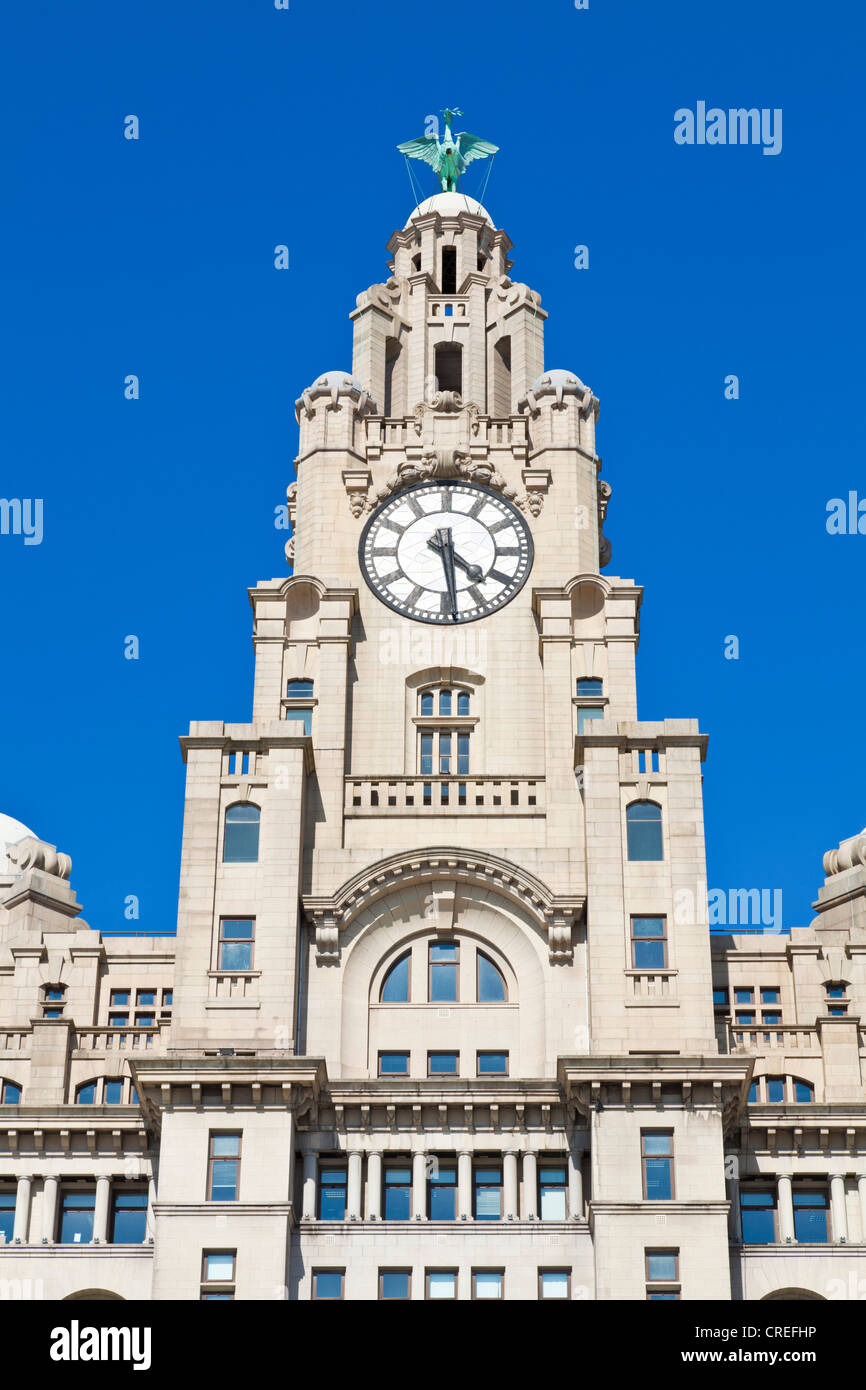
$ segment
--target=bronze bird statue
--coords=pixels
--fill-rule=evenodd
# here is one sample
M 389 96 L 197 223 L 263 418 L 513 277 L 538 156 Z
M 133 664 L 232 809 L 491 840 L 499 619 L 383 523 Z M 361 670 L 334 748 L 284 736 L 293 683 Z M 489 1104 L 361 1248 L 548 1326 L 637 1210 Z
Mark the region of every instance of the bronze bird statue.
M 443 192 L 456 191 L 458 180 L 470 162 L 496 154 L 499 147 L 475 135 L 465 132 L 452 134 L 451 125 L 455 117 L 463 114 L 458 107 L 442 111 L 445 125 L 444 137 L 442 141 L 432 134 L 398 144 L 397 149 L 407 157 L 421 160 L 431 165 L 440 182 Z

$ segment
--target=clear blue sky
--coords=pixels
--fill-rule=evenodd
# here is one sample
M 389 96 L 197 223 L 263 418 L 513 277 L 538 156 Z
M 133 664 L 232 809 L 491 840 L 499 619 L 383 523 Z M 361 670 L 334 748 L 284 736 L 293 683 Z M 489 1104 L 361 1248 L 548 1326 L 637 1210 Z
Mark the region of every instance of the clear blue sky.
M 177 742 L 191 718 L 249 719 L 252 668 L 247 585 L 285 571 L 284 534 L 272 529 L 298 443 L 292 401 L 320 371 L 351 365 L 349 314 L 358 291 L 385 276 L 385 241 L 414 205 L 396 142 L 421 133 L 425 114 L 458 103 L 466 127 L 501 145 L 484 201 L 516 245 L 514 275 L 540 291 L 547 311 L 547 365 L 573 368 L 600 396 L 599 445 L 613 493 L 608 523 L 615 573 L 646 585 L 639 669 L 640 717 L 698 716 L 711 741 L 705 789 L 710 886 L 782 888 L 786 924 L 808 922 L 824 850 L 864 825 L 864 537 L 826 534 L 826 501 L 865 488 L 863 406 L 863 9 L 849 3 L 592 0 L 584 13 L 567 0 L 469 7 L 297 0 L 283 13 L 268 0 L 33 3 L 6 12 L 2 48 L 2 290 L 5 360 L 1 376 L 2 496 L 45 499 L 42 545 L 0 536 L 4 644 L 0 807 L 73 856 L 73 883 L 93 927 L 122 928 L 125 896 L 141 898 L 140 931 L 175 929 L 184 773 Z M 674 145 L 674 110 L 697 104 L 783 108 L 783 151 Z M 273 270 L 275 244 L 290 246 L 291 270 Z M 140 375 L 141 400 L 123 400 L 126 374 Z M 139 635 L 140 661 L 123 659 L 123 638 Z M 590 270 L 572 268 L 577 243 L 590 246 Z M 139 115 L 141 139 L 123 139 L 123 118 Z M 739 375 L 741 399 L 724 400 L 726 374 Z M 725 635 L 740 637 L 739 661 L 723 659 Z M 465 188 L 478 192 L 484 165 L 474 165 Z

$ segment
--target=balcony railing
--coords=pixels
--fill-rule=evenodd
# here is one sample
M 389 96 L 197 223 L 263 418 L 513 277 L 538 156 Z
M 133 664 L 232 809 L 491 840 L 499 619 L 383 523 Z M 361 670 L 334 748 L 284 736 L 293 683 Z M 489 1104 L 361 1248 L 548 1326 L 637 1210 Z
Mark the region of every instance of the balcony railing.
M 806 1026 L 776 1027 L 756 1026 L 744 1027 L 732 1026 L 729 1030 L 731 1052 L 745 1052 L 762 1053 L 768 1051 L 791 1051 L 820 1053 L 821 1047 L 817 1028 Z
M 107 1051 L 118 1052 L 144 1052 L 159 1047 L 161 1028 L 143 1028 L 131 1027 L 75 1027 L 72 1046 L 74 1050 L 91 1053 Z
M 475 777 L 445 776 L 417 777 L 400 776 L 371 778 L 353 777 L 345 779 L 345 816 L 395 816 L 428 812 L 432 815 L 483 815 L 489 813 L 534 816 L 544 815 L 544 778 Z
M 26 1029 L 4 1030 L 0 1031 L 0 1052 L 19 1052 L 27 1048 L 32 1035 L 30 1028 Z

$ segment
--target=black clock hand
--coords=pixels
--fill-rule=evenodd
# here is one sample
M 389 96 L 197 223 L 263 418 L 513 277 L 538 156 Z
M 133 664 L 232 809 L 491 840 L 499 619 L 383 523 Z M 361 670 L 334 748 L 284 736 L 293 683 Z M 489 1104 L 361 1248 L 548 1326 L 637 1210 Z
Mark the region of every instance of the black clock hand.
M 466 573 L 470 580 L 475 581 L 481 579 L 483 575 L 483 571 L 481 567 L 467 562 L 453 550 L 453 545 L 452 543 L 451 552 L 453 563 L 460 568 Z M 427 544 L 437 552 L 440 548 L 436 540 L 432 537 Z
M 442 559 L 451 610 L 451 616 L 456 618 L 457 614 L 456 579 L 454 569 L 454 557 L 451 528 L 439 528 L 435 534 L 435 538 L 428 539 L 428 546 L 438 552 Z

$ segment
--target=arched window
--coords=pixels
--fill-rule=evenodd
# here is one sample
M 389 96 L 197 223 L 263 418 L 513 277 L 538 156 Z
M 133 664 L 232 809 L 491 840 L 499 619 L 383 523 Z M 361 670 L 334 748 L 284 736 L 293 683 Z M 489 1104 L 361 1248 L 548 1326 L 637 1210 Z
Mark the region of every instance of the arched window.
M 792 1077 L 795 1103 L 808 1103 L 814 1101 L 814 1086 L 809 1082 L 796 1077 Z
M 122 1078 L 111 1077 L 105 1079 L 104 1086 L 104 1104 L 123 1104 L 123 1098 L 124 1082 Z
M 439 716 L 451 716 L 452 712 L 452 692 L 448 689 L 444 689 L 440 691 L 439 700 Z
M 409 1002 L 409 981 L 410 951 L 402 956 L 391 966 L 386 975 L 381 988 L 380 1001 L 385 1003 L 404 1002 Z
M 4 1078 L 0 1078 L 0 1103 L 7 1105 L 17 1105 L 21 1102 L 22 1088 L 17 1084 Z
M 247 803 L 238 803 L 227 808 L 225 815 L 225 828 L 223 861 L 233 863 L 250 863 L 258 861 L 260 815 L 260 807 Z
M 422 716 L 433 716 L 434 712 L 434 696 L 432 691 L 422 692 L 420 704 L 420 712 Z
M 659 861 L 663 859 L 663 849 L 661 807 L 656 803 L 649 801 L 636 801 L 626 807 L 628 860 L 637 861 Z
M 75 1098 L 76 1104 L 82 1104 L 86 1105 L 95 1104 L 96 1090 L 97 1083 L 95 1079 L 77 1086 L 75 1094 Z
M 470 697 L 469 692 L 458 692 L 457 701 L 457 712 L 458 716 L 468 716 L 470 712 Z
M 499 1002 L 507 1002 L 507 990 L 504 977 L 496 965 L 485 955 L 479 951 L 477 957 L 477 994 L 478 1002 L 484 1003 Z

